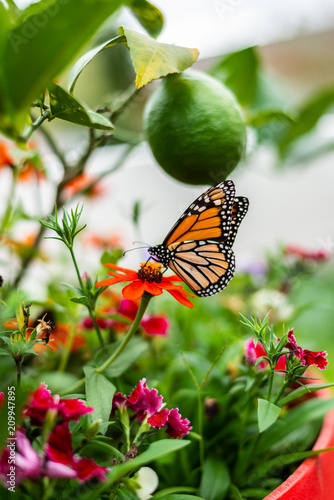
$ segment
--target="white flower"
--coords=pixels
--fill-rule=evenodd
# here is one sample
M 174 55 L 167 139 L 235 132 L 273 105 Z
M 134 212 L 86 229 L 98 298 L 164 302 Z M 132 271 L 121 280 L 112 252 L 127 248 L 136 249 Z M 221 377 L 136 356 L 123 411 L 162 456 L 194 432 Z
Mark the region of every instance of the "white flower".
M 155 471 L 148 467 L 141 467 L 134 478 L 138 486 L 136 488 L 136 495 L 142 500 L 147 500 L 151 498 L 153 492 L 157 489 L 159 482 L 158 477 Z

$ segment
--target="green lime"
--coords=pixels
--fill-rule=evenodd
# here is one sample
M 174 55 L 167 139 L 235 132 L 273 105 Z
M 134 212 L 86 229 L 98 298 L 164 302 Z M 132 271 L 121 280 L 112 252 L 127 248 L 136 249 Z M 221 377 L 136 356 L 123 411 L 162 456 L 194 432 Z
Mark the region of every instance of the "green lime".
M 144 127 L 146 137 L 156 160 L 167 173 L 180 181 L 190 184 L 215 184 L 227 178 L 240 160 L 244 153 L 246 141 L 246 128 L 238 106 L 230 91 L 216 79 L 202 72 L 195 70 L 189 70 L 182 73 L 169 75 L 164 78 L 158 88 L 154 91 L 145 108 L 144 115 Z

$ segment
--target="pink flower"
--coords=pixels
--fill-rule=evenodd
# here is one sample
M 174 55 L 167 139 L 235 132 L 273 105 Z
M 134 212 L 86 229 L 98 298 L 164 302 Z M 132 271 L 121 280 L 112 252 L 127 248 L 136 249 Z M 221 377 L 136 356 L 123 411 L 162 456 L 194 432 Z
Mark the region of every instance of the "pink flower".
M 112 406 L 112 415 L 117 410 L 124 408 L 130 409 L 136 414 L 133 416 L 141 422 L 147 417 L 147 424 L 153 427 L 161 428 L 166 425 L 167 426 L 166 433 L 175 438 L 178 437 L 182 438 L 183 435 L 187 434 L 192 427 L 189 426 L 190 422 L 186 419 L 182 419 L 177 409 L 168 410 L 167 408 L 163 408 L 163 397 L 158 395 L 157 389 L 149 389 L 146 383 L 146 379 L 141 379 L 128 398 L 119 393 L 114 395 Z
M 51 460 L 46 460 L 44 455 L 38 455 L 31 445 L 23 430 L 18 430 L 15 435 L 16 439 L 15 466 L 15 482 L 17 486 L 25 479 L 29 479 L 34 481 L 38 480 L 42 477 L 65 478 L 75 478 L 77 474 L 75 471 L 63 464 L 56 463 Z M 0 459 L 0 476 L 5 486 L 8 479 L 8 475 L 10 470 L 10 449 L 7 445 L 3 450 Z
M 253 366 L 260 357 L 266 356 L 266 354 L 262 344 L 258 341 L 255 347 L 254 339 L 249 339 L 245 344 L 245 353 L 246 361 Z M 285 370 L 286 366 L 286 361 L 284 356 L 281 356 L 278 361 L 275 367 L 275 370 Z M 264 369 L 268 364 L 268 360 L 263 360 L 257 365 L 260 369 Z
M 127 398 L 128 402 L 128 407 L 135 412 L 139 412 L 136 417 L 139 421 L 143 421 L 146 415 L 151 416 L 158 412 L 162 405 L 163 397 L 158 395 L 158 391 L 155 389 L 149 389 L 146 383 L 146 379 L 142 379 L 131 393 L 129 397 Z
M 0 410 L 4 407 L 5 403 L 5 397 L 3 392 L 1 392 L 0 395 Z
M 328 360 L 326 359 L 327 353 L 326 351 L 317 352 L 304 349 L 297 345 L 296 340 L 293 334 L 293 328 L 288 331 L 288 341 L 285 347 L 293 351 L 294 351 L 294 355 L 300 359 L 302 366 L 309 366 L 314 365 L 321 369 L 325 369 L 328 364 Z
M 73 453 L 72 442 L 72 435 L 68 427 L 68 423 L 64 422 L 64 423 L 57 425 L 50 436 L 47 447 L 47 456 L 54 462 L 65 465 L 71 466 L 76 477 L 79 481 L 84 482 L 94 477 L 102 481 L 106 479 L 105 475 L 108 470 L 107 468 L 99 466 L 93 459 L 89 459 L 85 457 L 80 457 Z
M 166 432 L 170 437 L 175 438 L 181 438 L 185 435 L 189 433 L 192 428 L 188 419 L 182 418 L 178 411 L 178 407 L 169 411 L 167 422 L 167 428 Z
M 47 384 L 41 383 L 37 389 L 31 394 L 28 406 L 24 411 L 24 416 L 29 417 L 32 425 L 38 426 L 42 426 L 47 412 L 49 410 L 56 410 L 58 413 L 58 417 L 62 418 L 65 421 L 73 420 L 78 421 L 79 417 L 95 410 L 91 407 L 87 407 L 85 403 L 77 399 L 69 399 L 59 398 L 59 396 L 52 396 L 51 391 L 47 389 Z
M 284 250 L 285 254 L 288 255 L 292 255 L 301 259 L 301 260 L 318 261 L 324 261 L 329 259 L 331 254 L 323 249 L 322 249 L 311 251 L 297 246 L 291 245 L 287 245 Z

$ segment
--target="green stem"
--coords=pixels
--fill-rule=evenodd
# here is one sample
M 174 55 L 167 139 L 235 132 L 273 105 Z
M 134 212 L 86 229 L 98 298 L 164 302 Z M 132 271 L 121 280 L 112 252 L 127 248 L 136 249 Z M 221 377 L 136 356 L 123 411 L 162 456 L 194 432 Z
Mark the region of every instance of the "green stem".
M 24 142 L 27 142 L 30 138 L 34 131 L 38 129 L 42 124 L 45 120 L 49 119 L 51 115 L 51 111 L 49 110 L 45 110 L 41 116 L 34 122 L 30 125 L 27 131 L 21 138 Z
M 274 401 L 275 406 L 276 405 L 284 392 L 287 386 L 289 385 L 290 381 L 291 380 L 286 380 L 283 384 L 283 386 L 281 388 Z
M 269 381 L 269 385 L 267 399 L 270 403 L 270 401 L 272 390 L 274 374 L 274 370 L 272 368 L 270 375 Z
M 121 102 L 119 106 L 114 110 L 113 111 L 109 117 L 110 121 L 115 121 L 122 113 L 130 103 L 137 95 L 140 91 L 142 89 L 133 89 L 133 85 L 129 85 L 131 86 L 126 90 L 121 99 Z
M 203 404 L 200 390 L 199 389 L 197 393 L 198 407 L 198 433 L 200 436 L 199 444 L 200 460 L 200 466 L 203 471 L 204 463 L 204 449 L 203 428 Z
M 21 374 L 22 360 L 16 359 L 15 360 L 17 371 L 17 387 L 19 388 L 21 385 Z
M 152 296 L 146 292 L 145 292 L 142 297 L 140 305 L 135 319 L 130 329 L 124 338 L 122 342 L 116 350 L 101 366 L 97 368 L 97 373 L 102 373 L 109 365 L 113 363 L 118 356 L 119 356 L 131 339 L 137 330 L 139 326 L 145 312 Z
M 89 310 L 89 315 L 92 320 L 102 348 L 105 346 L 101 331 L 98 325 L 94 309 L 90 306 L 87 306 L 88 312 Z M 70 251 L 71 255 L 76 271 L 79 283 L 82 291 L 84 292 L 85 287 L 84 286 L 80 273 L 78 266 L 73 249 L 73 247 L 68 247 Z

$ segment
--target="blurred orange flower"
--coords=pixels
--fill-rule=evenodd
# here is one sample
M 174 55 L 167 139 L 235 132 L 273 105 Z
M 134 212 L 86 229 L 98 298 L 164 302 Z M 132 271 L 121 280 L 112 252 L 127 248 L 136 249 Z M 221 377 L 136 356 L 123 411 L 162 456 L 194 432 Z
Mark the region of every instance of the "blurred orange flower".
M 10 166 L 14 164 L 14 163 L 13 159 L 10 154 L 10 149 L 8 144 L 4 142 L 0 142 L 0 169 L 1 167 Z
M 64 195 L 66 199 L 70 198 L 83 191 L 83 195 L 87 197 L 92 198 L 102 196 L 105 194 L 105 188 L 98 182 L 90 187 L 91 183 L 95 180 L 92 176 L 82 173 L 73 179 L 67 182 L 64 191 Z

